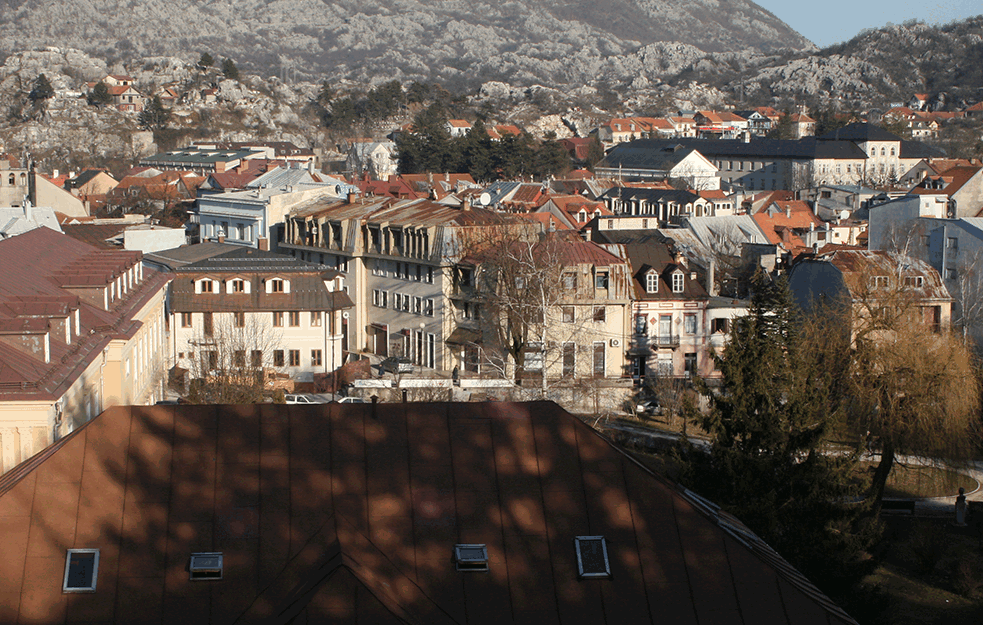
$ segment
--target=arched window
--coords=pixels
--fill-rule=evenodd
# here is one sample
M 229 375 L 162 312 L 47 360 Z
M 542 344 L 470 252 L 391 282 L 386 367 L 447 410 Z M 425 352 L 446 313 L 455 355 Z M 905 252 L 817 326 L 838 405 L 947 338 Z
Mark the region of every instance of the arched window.
M 890 151 L 890 155 L 893 156 L 897 155 L 896 154 L 896 151 L 894 147 L 892 147 Z
M 882 147 L 880 153 L 881 151 L 881 156 L 885 156 L 886 155 L 886 151 L 884 147 Z
M 10 186 L 14 186 L 16 185 L 16 181 L 15 176 L 14 174 L 10 174 L 8 180 L 8 182 Z

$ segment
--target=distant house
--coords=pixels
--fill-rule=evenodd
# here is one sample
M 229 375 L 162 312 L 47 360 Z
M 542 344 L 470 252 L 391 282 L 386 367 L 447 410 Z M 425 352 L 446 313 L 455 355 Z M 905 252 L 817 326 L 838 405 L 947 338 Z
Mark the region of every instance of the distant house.
M 346 167 L 349 172 L 356 176 L 367 174 L 376 179 L 383 180 L 397 173 L 397 164 L 396 145 L 391 141 L 379 142 L 367 139 L 358 139 L 350 142 L 348 150 Z
M 797 140 L 805 137 L 814 136 L 816 128 L 816 121 L 807 115 L 797 113 L 791 115 L 791 121 L 794 131 L 794 135 Z
M 464 120 L 456 119 L 446 121 L 445 128 L 451 137 L 461 137 L 469 134 L 472 127 L 470 123 Z
M 134 81 L 132 77 L 124 75 L 108 75 L 98 82 L 104 83 L 112 100 L 111 105 L 119 111 L 128 112 L 143 112 L 146 98 L 134 87 Z M 87 83 L 90 92 L 98 83 Z

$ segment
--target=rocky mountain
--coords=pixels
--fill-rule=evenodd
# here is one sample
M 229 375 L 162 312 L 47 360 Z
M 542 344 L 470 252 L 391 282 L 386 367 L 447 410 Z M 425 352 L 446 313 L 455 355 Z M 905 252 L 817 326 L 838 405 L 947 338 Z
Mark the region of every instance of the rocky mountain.
M 651 44 L 687 42 L 703 53 L 815 49 L 809 42 L 769 12 L 749 0 L 610 0 L 602 5 L 588 0 L 301 0 L 78 0 L 1 0 L 0 7 L 0 52 L 8 53 L 51 46 L 75 48 L 114 61 L 150 56 L 176 56 L 194 62 L 202 51 L 235 59 L 244 70 L 261 74 L 314 79 L 323 76 L 366 83 L 392 79 L 431 79 L 452 86 L 474 86 L 493 79 L 523 85 L 539 82 L 554 85 L 584 84 L 602 80 L 624 81 L 631 66 L 651 59 L 656 65 L 675 62 L 656 53 L 669 49 L 661 46 L 644 51 Z

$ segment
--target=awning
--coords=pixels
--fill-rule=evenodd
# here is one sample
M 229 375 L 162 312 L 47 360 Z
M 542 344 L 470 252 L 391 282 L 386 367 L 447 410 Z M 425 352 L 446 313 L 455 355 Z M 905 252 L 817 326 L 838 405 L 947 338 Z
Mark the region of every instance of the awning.
M 461 345 L 472 344 L 481 344 L 481 333 L 477 330 L 462 327 L 458 327 L 445 339 L 445 343 Z

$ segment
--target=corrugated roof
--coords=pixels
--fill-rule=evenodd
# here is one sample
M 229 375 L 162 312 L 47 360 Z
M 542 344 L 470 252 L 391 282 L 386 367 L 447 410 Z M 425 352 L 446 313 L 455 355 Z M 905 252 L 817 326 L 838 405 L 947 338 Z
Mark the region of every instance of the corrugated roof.
M 0 564 L 0 614 L 37 624 L 64 623 L 67 616 L 117 624 L 151 620 L 191 624 L 224 621 L 246 623 L 330 622 L 443 624 L 448 623 L 691 623 L 800 625 L 855 622 L 736 520 L 697 496 L 679 490 L 603 439 L 597 432 L 550 402 L 519 404 L 488 402 L 475 404 L 173 406 L 112 408 L 0 480 L 0 514 L 6 549 Z M 97 592 L 69 596 L 62 592 L 66 548 L 100 548 Z M 578 580 L 574 536 L 604 536 L 612 574 L 611 579 Z M 221 552 L 225 561 L 222 581 L 189 582 L 188 560 L 194 552 Z M 455 543 L 483 543 L 488 555 L 488 573 L 458 572 L 452 559 Z

